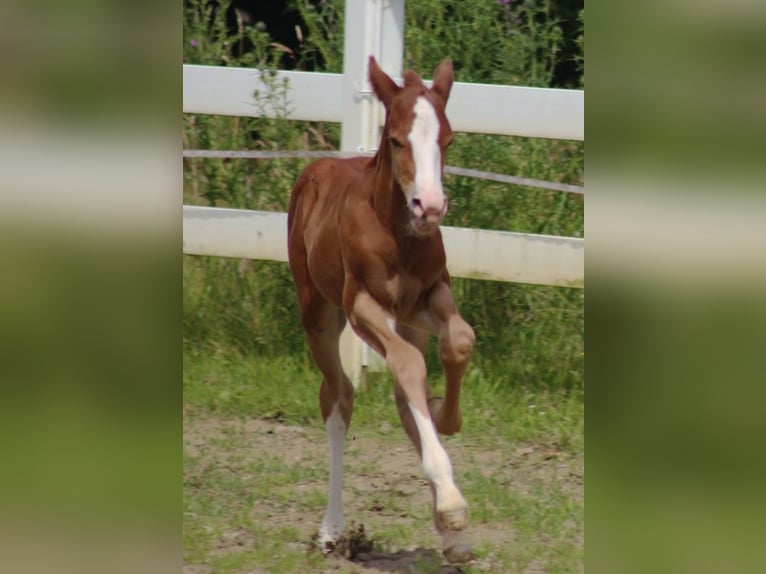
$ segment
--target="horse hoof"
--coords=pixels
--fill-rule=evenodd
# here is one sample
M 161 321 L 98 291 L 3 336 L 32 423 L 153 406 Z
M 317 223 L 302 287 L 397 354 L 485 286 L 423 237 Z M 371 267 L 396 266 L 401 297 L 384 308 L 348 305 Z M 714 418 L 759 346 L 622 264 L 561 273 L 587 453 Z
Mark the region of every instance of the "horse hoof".
M 453 510 L 438 512 L 439 524 L 441 530 L 457 531 L 464 530 L 468 525 L 468 512 L 466 507 Z
M 345 525 L 328 525 L 322 524 L 318 533 L 312 537 L 321 553 L 325 555 L 335 553 L 338 548 L 343 546 L 346 538 L 345 534 Z
M 470 544 L 463 542 L 461 542 L 443 550 L 443 553 L 448 562 L 453 563 L 465 563 L 475 559 Z

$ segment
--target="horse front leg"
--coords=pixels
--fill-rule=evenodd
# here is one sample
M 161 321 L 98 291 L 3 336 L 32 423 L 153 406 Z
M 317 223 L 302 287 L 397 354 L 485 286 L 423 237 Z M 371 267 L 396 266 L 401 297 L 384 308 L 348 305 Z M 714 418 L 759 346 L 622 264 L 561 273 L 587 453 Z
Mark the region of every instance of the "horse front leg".
M 407 394 L 402 386 L 397 383 L 394 390 L 394 394 L 398 412 L 403 427 L 406 433 L 418 451 L 422 459 L 422 450 L 420 440 L 420 435 L 412 412 L 410 408 L 410 401 Z M 424 359 L 428 343 L 428 333 L 404 324 L 398 323 L 395 326 L 396 332 L 406 341 L 419 350 Z M 425 392 L 427 400 L 430 400 L 430 393 L 426 384 Z
M 446 283 L 440 282 L 432 291 L 428 298 L 427 319 L 426 323 L 438 338 L 440 360 L 445 373 L 446 387 L 444 399 L 434 398 L 429 400 L 429 406 L 437 429 L 441 434 L 450 435 L 459 431 L 462 425 L 462 419 L 459 402 L 462 380 L 472 353 L 475 337 L 473 329 L 458 313 L 451 290 Z
M 454 481 L 452 466 L 448 455 L 440 441 L 429 410 L 425 360 L 421 350 L 427 340 L 417 336 L 414 344 L 402 337 L 391 313 L 386 311 L 368 293 L 359 293 L 356 297 L 349 317 L 356 332 L 374 348 L 383 355 L 397 383 L 395 395 L 399 412 L 404 428 L 416 447 L 420 456 L 422 467 L 431 487 L 434 501 L 434 518 L 437 529 L 443 536 L 445 556 L 451 561 L 465 561 L 471 558 L 470 546 L 466 543 L 461 533 L 468 525 L 468 508 L 465 500 Z M 413 338 L 415 332 L 406 332 L 408 338 Z

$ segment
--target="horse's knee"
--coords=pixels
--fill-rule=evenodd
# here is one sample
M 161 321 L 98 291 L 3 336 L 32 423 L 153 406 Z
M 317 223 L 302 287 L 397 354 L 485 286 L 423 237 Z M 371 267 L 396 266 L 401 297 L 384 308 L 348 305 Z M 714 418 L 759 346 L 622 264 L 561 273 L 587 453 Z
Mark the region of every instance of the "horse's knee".
M 451 328 L 450 328 L 447 337 L 443 337 L 440 343 L 440 355 L 443 363 L 464 363 L 468 361 L 471 355 L 475 341 L 475 333 L 469 324 L 462 320 Z

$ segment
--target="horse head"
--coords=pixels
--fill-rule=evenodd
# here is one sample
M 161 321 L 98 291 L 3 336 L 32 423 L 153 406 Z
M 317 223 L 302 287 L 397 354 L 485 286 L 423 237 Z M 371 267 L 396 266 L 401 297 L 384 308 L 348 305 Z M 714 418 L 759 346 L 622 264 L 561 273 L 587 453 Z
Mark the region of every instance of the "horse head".
M 451 127 L 445 113 L 445 109 L 453 82 L 453 72 L 451 60 L 444 60 L 435 70 L 432 87 L 428 88 L 414 72 L 408 71 L 403 74 L 404 85 L 400 88 L 380 67 L 371 55 L 369 63 L 369 77 L 374 91 L 386 109 L 386 121 L 380 146 L 388 146 L 393 178 L 403 192 L 409 212 L 412 230 L 419 235 L 429 235 L 436 230 L 447 212 L 448 200 L 444 192 L 442 180 L 445 153 L 453 138 Z

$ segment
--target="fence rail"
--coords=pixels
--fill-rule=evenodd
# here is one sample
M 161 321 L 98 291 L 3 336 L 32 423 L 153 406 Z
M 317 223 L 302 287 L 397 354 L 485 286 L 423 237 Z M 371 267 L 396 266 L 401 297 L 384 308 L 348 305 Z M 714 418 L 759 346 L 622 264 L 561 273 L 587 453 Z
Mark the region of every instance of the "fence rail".
M 192 65 L 183 65 L 183 111 L 188 113 L 265 117 L 314 121 L 340 122 L 344 121 L 344 75 L 340 74 L 287 71 L 279 71 L 272 76 L 255 69 Z M 455 82 L 446 109 L 453 131 L 584 141 L 584 91 L 578 90 L 539 88 Z M 374 95 L 364 88 L 361 81 L 356 88 L 356 98 L 374 102 Z M 277 98 L 256 98 L 256 94 L 280 94 Z M 379 112 L 377 116 L 381 123 L 385 115 Z
M 230 150 L 183 150 L 183 157 L 188 158 L 254 159 L 300 159 L 338 157 L 352 157 L 360 155 L 359 153 L 327 150 L 323 151 L 288 150 L 278 151 Z M 521 177 L 453 166 L 444 166 L 444 173 L 460 176 L 483 179 L 497 182 L 578 194 L 584 194 L 584 187 L 580 186 Z
M 458 277 L 568 287 L 583 287 L 584 239 L 441 226 L 450 275 Z M 183 252 L 189 254 L 280 261 L 287 262 L 286 214 L 282 213 L 237 209 L 183 206 Z

